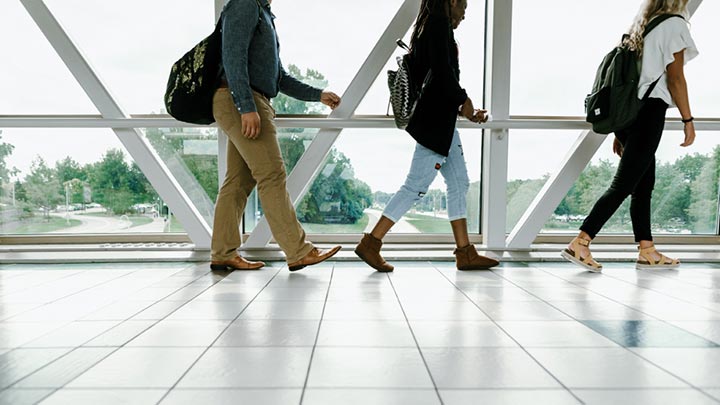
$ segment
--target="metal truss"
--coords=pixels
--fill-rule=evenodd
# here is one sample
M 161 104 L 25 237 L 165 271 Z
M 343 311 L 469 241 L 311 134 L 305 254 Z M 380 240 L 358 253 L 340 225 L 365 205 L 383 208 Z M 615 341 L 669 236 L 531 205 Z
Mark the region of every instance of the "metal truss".
M 510 117 L 510 96 L 513 0 L 487 0 L 486 103 L 494 117 L 494 121 L 481 125 L 483 130 L 482 199 L 482 227 L 483 243 L 488 250 L 528 249 L 546 221 L 597 151 L 605 137 L 588 130 L 588 125 L 576 118 Z M 136 128 L 155 127 L 184 127 L 191 126 L 168 118 L 132 117 L 124 111 L 42 0 L 19 0 L 23 5 L 98 110 L 102 116 L 32 117 L 0 117 L 0 127 L 66 127 L 111 128 L 154 187 L 182 223 L 197 248 L 208 249 L 212 232 L 206 211 L 204 216 L 168 167 Z M 321 128 L 288 178 L 288 189 L 292 202 L 296 205 L 308 190 L 340 134 L 344 128 L 393 128 L 392 120 L 385 117 L 359 117 L 352 115 L 396 49 L 395 40 L 407 32 L 418 12 L 420 0 L 405 0 L 344 93 L 343 103 L 326 118 L 277 118 L 277 127 Z M 559 170 L 550 178 L 510 234 L 506 235 L 506 197 L 509 143 L 509 129 L 577 129 L 583 131 L 564 159 Z M 266 247 L 272 237 L 268 224 L 263 217 L 242 248 L 252 249 Z M 226 169 L 227 137 L 218 129 L 219 152 L 218 157 L 219 179 L 222 184 Z M 716 119 L 696 123 L 697 130 L 718 130 L 720 124 Z M 692 16 L 702 4 L 702 0 L 689 0 L 688 9 Z M 220 14 L 225 0 L 213 0 L 216 19 Z M 679 122 L 669 121 L 666 129 L 678 130 L 683 127 Z M 478 128 L 477 124 L 459 121 L 458 128 Z

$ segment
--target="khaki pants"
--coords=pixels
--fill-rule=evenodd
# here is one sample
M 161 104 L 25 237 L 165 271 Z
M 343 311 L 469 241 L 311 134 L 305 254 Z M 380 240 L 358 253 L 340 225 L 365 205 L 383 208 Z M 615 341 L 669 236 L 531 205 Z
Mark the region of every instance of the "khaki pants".
M 239 227 L 248 196 L 256 185 L 265 216 L 275 239 L 290 263 L 300 260 L 312 250 L 313 245 L 305 240 L 305 233 L 297 219 L 286 188 L 286 173 L 277 138 L 276 129 L 273 121 L 275 113 L 267 99 L 258 93 L 253 92 L 255 102 L 261 122 L 261 131 L 259 137 L 253 141 L 242 135 L 241 116 L 237 109 L 228 88 L 219 88 L 214 96 L 213 105 L 214 117 L 222 130 L 227 134 L 229 141 L 227 152 L 227 173 L 218 195 L 216 204 L 211 248 L 212 260 L 227 260 L 235 257 L 237 249 L 241 243 Z

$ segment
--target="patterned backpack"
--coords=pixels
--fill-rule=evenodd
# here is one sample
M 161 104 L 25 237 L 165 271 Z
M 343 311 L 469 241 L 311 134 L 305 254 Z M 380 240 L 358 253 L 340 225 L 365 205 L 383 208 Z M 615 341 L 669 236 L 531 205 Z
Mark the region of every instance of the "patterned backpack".
M 412 82 L 411 67 L 411 55 L 409 47 L 399 38 L 396 42 L 399 47 L 408 52 L 405 55 L 397 57 L 398 68 L 396 71 L 388 70 L 388 85 L 390 93 L 390 98 L 389 103 L 392 108 L 396 125 L 399 129 L 405 129 L 409 122 L 423 88 L 429 81 L 431 77 L 431 72 L 429 71 L 422 85 L 418 86 Z
M 212 109 L 214 93 L 218 86 L 221 60 L 222 40 L 221 26 L 223 21 L 222 16 L 217 22 L 214 32 L 200 42 L 173 64 L 167 85 L 164 101 L 168 114 L 180 121 L 191 123 L 208 125 L 215 122 Z

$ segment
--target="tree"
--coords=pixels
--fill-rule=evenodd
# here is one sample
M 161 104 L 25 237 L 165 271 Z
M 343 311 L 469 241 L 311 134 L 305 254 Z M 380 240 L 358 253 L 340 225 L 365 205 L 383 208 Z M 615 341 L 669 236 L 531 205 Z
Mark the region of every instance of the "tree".
M 42 209 L 45 216 L 49 218 L 49 213 L 55 206 L 65 199 L 58 191 L 61 186 L 56 173 L 54 169 L 50 168 L 42 158 L 38 156 L 32 163 L 30 172 L 25 179 L 25 190 L 29 202 L 36 208 Z
M 87 174 L 83 167 L 69 156 L 64 159 L 56 163 L 55 168 L 61 187 L 59 191 L 63 196 L 65 193 L 65 187 L 69 187 L 70 196 L 70 203 L 77 204 L 84 204 L 83 185 L 87 183 Z
M 324 167 L 311 186 L 308 192 L 298 206 L 297 211 L 298 218 L 303 222 L 316 223 L 356 223 L 363 215 L 364 210 L 372 205 L 373 197 L 370 187 L 365 183 L 355 178 L 353 167 L 349 159 L 342 153 L 333 148 L 329 154 Z M 290 129 L 281 128 L 278 139 L 286 170 L 290 173 L 304 153 L 306 143 L 310 142 L 317 131 L 302 128 Z M 320 103 L 309 103 L 291 98 L 280 93 L 272 102 L 273 106 L 278 114 L 316 114 L 324 111 Z M 288 68 L 288 73 L 306 83 L 322 88 L 327 87 L 327 82 L 322 74 L 314 70 L 309 69 L 303 74 L 297 66 L 291 64 Z
M 150 203 L 155 201 L 156 195 L 149 183 L 136 164 L 128 165 L 123 152 L 117 149 L 109 149 L 100 161 L 95 163 L 85 169 L 89 174 L 88 178 L 93 194 L 93 199 L 107 208 L 111 212 L 115 214 L 123 214 L 131 212 L 133 205 L 139 203 Z
M 688 215 L 692 230 L 696 233 L 714 233 L 715 231 L 718 212 L 718 183 L 720 180 L 720 146 L 716 146 L 711 155 L 690 187 L 692 192 L 692 201 L 688 209 Z
M 216 155 L 189 154 L 185 150 L 185 142 L 191 137 L 195 141 L 217 143 L 217 135 L 215 131 L 178 128 L 167 129 L 150 128 L 146 129 L 146 136 L 161 158 L 170 166 L 170 162 L 179 164 L 182 168 L 192 175 L 211 201 L 215 201 L 219 190 L 218 185 L 218 161 Z
M 0 180 L 0 184 L 6 183 L 10 181 L 10 176 L 12 175 L 17 171 L 13 168 L 8 168 L 7 166 L 6 159 L 11 156 L 15 146 L 4 142 L 0 142 Z M 0 131 L 0 141 L 2 140 L 2 131 Z

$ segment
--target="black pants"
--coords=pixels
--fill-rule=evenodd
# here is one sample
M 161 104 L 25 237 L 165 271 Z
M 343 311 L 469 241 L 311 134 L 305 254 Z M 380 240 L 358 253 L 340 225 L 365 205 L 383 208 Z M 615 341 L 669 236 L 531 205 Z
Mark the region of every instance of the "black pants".
M 647 240 L 652 241 L 651 224 L 651 199 L 655 181 L 655 153 L 658 147 L 664 127 L 666 113 L 668 106 L 662 99 L 650 98 L 644 105 L 640 112 L 637 120 L 632 126 L 625 130 L 617 132 L 616 136 L 622 144 L 624 149 L 618 168 L 611 185 L 596 203 L 580 228 L 593 239 L 627 197 L 631 195 L 631 202 L 630 211 L 635 241 Z

